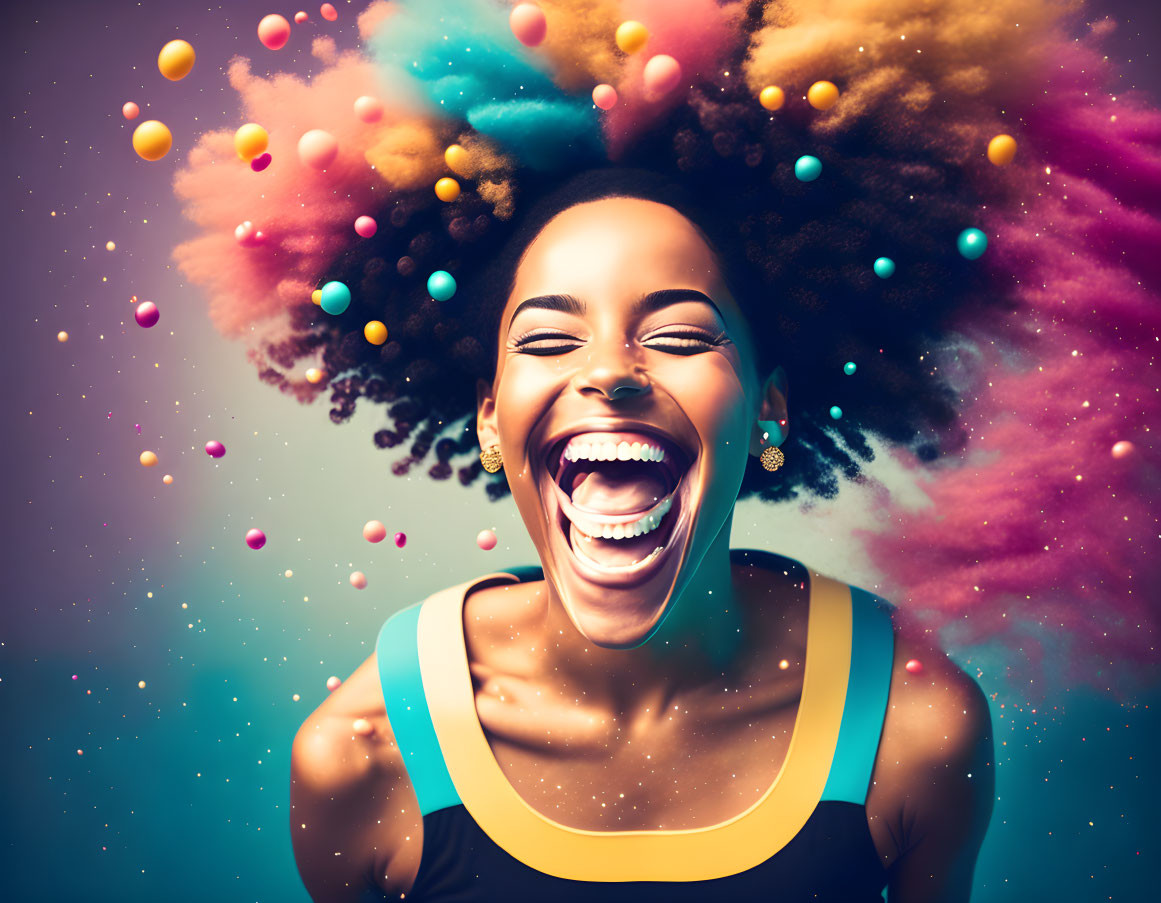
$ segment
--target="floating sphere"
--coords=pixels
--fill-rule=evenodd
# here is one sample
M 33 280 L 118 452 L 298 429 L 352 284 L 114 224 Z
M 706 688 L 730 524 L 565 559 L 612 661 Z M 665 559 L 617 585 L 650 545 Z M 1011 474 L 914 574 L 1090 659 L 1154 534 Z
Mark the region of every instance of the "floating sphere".
M 337 139 L 327 131 L 319 129 L 313 129 L 303 134 L 300 138 L 297 145 L 298 155 L 301 163 L 309 168 L 321 171 L 326 169 L 336 158 L 339 150 Z
M 170 474 L 165 474 L 163 477 L 163 483 L 166 485 L 170 485 L 174 482 L 174 477 Z
M 837 101 L 839 97 L 839 89 L 830 81 L 821 80 L 811 85 L 807 93 L 807 99 L 809 104 L 817 110 L 826 110 L 832 107 Z
M 312 291 L 311 298 L 312 302 L 317 305 L 321 305 L 321 289 L 316 289 Z
M 246 543 L 251 549 L 256 550 L 260 549 L 265 545 L 267 537 L 263 531 L 257 528 L 252 528 L 246 533 L 245 538 Z
M 176 39 L 165 44 L 158 55 L 158 67 L 161 73 L 165 78 L 175 81 L 182 79 L 191 71 L 195 61 L 195 52 L 193 46 L 184 40 Z
M 158 323 L 159 317 L 159 311 L 157 307 L 153 302 L 145 301 L 138 305 L 134 313 L 136 321 L 142 328 L 150 328 Z
M 288 569 L 284 571 L 284 577 L 289 578 L 293 577 L 293 571 L 290 569 Z
M 444 156 L 445 162 L 449 169 L 459 175 L 466 177 L 470 176 L 471 170 L 470 157 L 465 148 L 458 144 L 452 144 L 445 149 Z
M 682 78 L 682 70 L 680 65 L 674 57 L 666 54 L 658 54 L 648 59 L 643 72 L 643 82 L 647 100 L 657 100 L 669 93 L 677 87 Z
M 628 20 L 619 25 L 615 33 L 615 41 L 618 47 L 627 54 L 632 54 L 641 50 L 645 45 L 650 34 L 642 23 L 632 20 Z
M 257 32 L 260 42 L 270 50 L 279 50 L 286 44 L 290 36 L 291 28 L 289 21 L 279 14 L 269 14 L 262 18 L 257 27 Z
M 905 670 L 912 674 L 920 674 L 923 670 L 923 665 L 921 661 L 917 659 L 910 659 L 905 664 Z
M 1127 440 L 1122 440 L 1113 444 L 1111 451 L 1113 457 L 1117 459 L 1121 459 L 1126 457 L 1135 451 L 1135 447 L 1133 443 Z
M 324 375 L 322 370 L 318 368 L 308 368 L 305 372 L 305 377 L 309 383 L 314 384 L 320 383 Z
M 486 529 L 479 532 L 476 538 L 476 541 L 479 548 L 485 551 L 492 550 L 497 544 L 497 538 L 495 533 L 491 530 Z
M 367 585 L 367 579 L 364 573 L 360 571 L 353 571 L 349 578 L 351 585 L 357 589 L 364 589 Z
M 294 16 L 294 20 L 296 24 L 304 24 L 309 20 L 309 16 L 307 12 L 303 11 L 297 11 Z
M 262 172 L 269 166 L 272 161 L 272 156 L 268 153 L 263 153 L 250 161 L 250 166 L 253 172 Z
M 131 120 L 136 118 L 140 112 L 139 106 L 134 102 L 130 101 L 123 104 L 122 109 L 123 117 L 127 120 Z
M 215 440 L 211 440 L 206 443 L 204 448 L 207 455 L 213 458 L 220 458 L 224 456 L 226 452 L 226 447 L 219 441 Z
M 147 467 L 154 467 L 158 462 L 158 456 L 153 451 L 147 450 L 139 454 L 139 460 L 142 466 Z
M 62 343 L 67 342 L 69 338 L 69 334 L 65 331 L 58 331 L 57 338 L 58 342 Z
M 1011 135 L 1001 134 L 991 138 L 987 148 L 987 156 L 990 162 L 997 166 L 1004 166 L 1012 162 L 1017 150 L 1017 143 Z
M 613 86 L 606 84 L 599 84 L 592 90 L 592 99 L 594 104 L 599 108 L 603 110 L 609 110 L 617 104 L 618 98 L 617 92 Z
M 106 250 L 111 252 L 115 250 L 116 248 L 115 242 L 111 241 L 107 241 L 105 246 Z
M 241 159 L 248 161 L 263 153 L 266 149 L 268 142 L 268 133 L 260 124 L 250 122 L 241 126 L 235 131 L 234 142 L 235 149 Z
M 347 285 L 340 281 L 332 281 L 325 284 L 321 289 L 320 304 L 323 310 L 332 315 L 341 315 L 348 307 L 351 300 L 351 293 Z
M 332 692 L 338 688 L 342 683 L 341 679 L 336 676 L 330 676 L 326 682 L 326 688 Z
M 843 368 L 845 374 L 849 376 L 855 374 L 857 367 L 854 362 L 846 362 Z
M 873 264 L 873 269 L 876 275 L 882 279 L 889 279 L 894 273 L 897 267 L 891 258 L 881 257 L 875 260 Z
M 382 117 L 384 113 L 384 105 L 382 101 L 375 97 L 371 96 L 360 96 L 354 103 L 354 112 L 357 118 L 362 121 L 368 123 L 373 123 L 379 121 Z
M 546 19 L 544 11 L 538 6 L 532 3 L 519 3 L 512 10 L 509 17 L 509 25 L 514 36 L 525 46 L 534 47 L 542 43 L 546 35 Z
M 320 14 L 322 18 L 328 21 L 336 21 L 338 17 L 338 13 L 335 7 L 330 3 L 323 3 L 320 7 Z
M 387 327 L 381 321 L 373 320 L 365 324 L 364 333 L 366 340 L 370 343 L 376 345 L 382 345 L 386 342 L 388 335 Z
M 759 102 L 766 110 L 775 111 L 779 109 L 784 105 L 785 99 L 784 91 L 779 87 L 771 85 L 763 88 L 759 95 Z
M 783 659 L 779 661 L 778 666 L 780 670 L 788 670 L 790 664 L 787 659 Z
M 446 301 L 453 297 L 457 288 L 455 278 L 447 271 L 439 270 L 432 273 L 427 280 L 427 289 L 432 298 L 438 301 Z
M 832 406 L 829 410 L 829 414 L 832 419 L 837 420 L 841 419 L 843 413 L 840 407 L 836 406 Z
M 146 683 L 144 680 L 140 680 L 137 685 L 139 689 L 145 689 L 146 685 Z
M 451 202 L 457 199 L 461 191 L 459 183 L 456 180 L 449 177 L 445 177 L 438 180 L 435 185 L 435 193 L 440 200 L 446 202 Z
M 354 228 L 357 234 L 364 238 L 369 238 L 375 235 L 377 231 L 377 223 L 375 219 L 370 216 L 362 215 L 357 218 L 354 223 Z
M 150 162 L 156 161 L 164 157 L 172 147 L 172 134 L 165 124 L 157 120 L 148 120 L 136 126 L 132 138 L 132 146 L 139 156 Z
M 397 547 L 402 548 L 406 545 L 407 539 L 406 535 L 402 532 L 397 532 L 394 536 L 394 541 Z
M 810 182 L 816 180 L 820 176 L 822 169 L 822 164 L 818 157 L 810 155 L 803 155 L 795 162 L 794 169 L 795 176 L 799 181 L 806 182 Z
M 987 246 L 987 238 L 984 232 L 977 228 L 972 227 L 962 230 L 957 239 L 957 247 L 961 255 L 966 258 L 972 260 L 978 259 L 985 251 Z
M 380 521 L 372 520 L 366 523 L 363 528 L 363 536 L 368 542 L 377 543 L 386 538 L 387 532 L 385 527 Z

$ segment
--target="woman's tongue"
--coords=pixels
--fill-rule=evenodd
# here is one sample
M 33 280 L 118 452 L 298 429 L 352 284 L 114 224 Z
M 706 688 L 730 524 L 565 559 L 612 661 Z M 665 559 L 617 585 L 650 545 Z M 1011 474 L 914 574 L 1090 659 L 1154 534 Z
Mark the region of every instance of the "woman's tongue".
M 659 465 L 649 462 L 594 462 L 592 471 L 579 471 L 572 477 L 571 498 L 573 504 L 593 514 L 622 515 L 647 511 L 668 494 L 666 484 Z M 602 565 L 613 566 L 630 564 L 647 556 L 658 544 L 665 527 L 637 537 L 616 540 L 595 537 L 591 540 L 575 527 L 570 525 L 570 538 L 574 546 L 582 549 L 586 555 Z

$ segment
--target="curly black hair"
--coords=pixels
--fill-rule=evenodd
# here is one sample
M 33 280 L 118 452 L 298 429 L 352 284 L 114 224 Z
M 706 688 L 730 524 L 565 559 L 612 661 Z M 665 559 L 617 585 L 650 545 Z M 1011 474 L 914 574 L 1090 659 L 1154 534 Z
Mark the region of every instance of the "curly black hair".
M 739 494 L 778 502 L 805 494 L 831 499 L 840 489 L 836 471 L 860 481 L 860 463 L 875 459 L 867 435 L 910 447 L 925 462 L 962 447 L 967 437 L 957 423 L 956 392 L 930 363 L 930 356 L 966 312 L 974 319 L 1008 303 L 1001 292 L 987 291 L 980 264 L 958 254 L 956 239 L 985 198 L 977 197 L 964 174 L 870 121 L 824 143 L 810 136 L 802 111 L 783 110 L 775 118 L 758 104 L 739 79 L 720 78 L 697 88 L 616 163 L 585 171 L 563 181 L 556 173 L 523 172 L 511 186 L 517 215 L 504 221 L 479 194 L 466 189 L 453 203 L 439 202 L 429 191 L 397 198 L 377 214 L 379 234 L 356 246 L 319 281 L 340 280 L 352 288 L 353 301 L 343 315 L 331 316 L 309 303 L 292 310 L 293 337 L 265 348 L 269 359 L 284 367 L 321 348 L 336 424 L 350 418 L 360 397 L 387 405 L 388 424 L 373 435 L 380 449 L 411 443 L 392 471 L 403 475 L 435 453 L 428 473 L 437 480 L 457 474 L 466 486 L 481 476 L 474 422 L 476 380 L 493 378 L 500 317 L 524 251 L 550 218 L 574 204 L 622 194 L 669 204 L 690 219 L 708 239 L 727 283 L 749 321 L 763 378 L 780 364 L 789 375 L 789 434 L 784 467 L 771 474 L 751 459 Z M 442 268 L 458 281 L 454 298 L 439 303 L 427 292 L 427 276 Z M 795 177 L 795 160 L 808 153 L 822 161 L 822 178 L 806 183 Z M 378 347 L 364 339 L 363 324 L 372 319 L 386 323 L 390 340 Z M 871 265 L 880 255 L 894 259 L 898 270 L 889 279 L 878 278 Z M 502 473 L 485 481 L 491 499 L 509 491 Z M 288 377 L 268 366 L 261 376 L 290 392 Z M 847 361 L 857 364 L 853 376 L 844 372 Z

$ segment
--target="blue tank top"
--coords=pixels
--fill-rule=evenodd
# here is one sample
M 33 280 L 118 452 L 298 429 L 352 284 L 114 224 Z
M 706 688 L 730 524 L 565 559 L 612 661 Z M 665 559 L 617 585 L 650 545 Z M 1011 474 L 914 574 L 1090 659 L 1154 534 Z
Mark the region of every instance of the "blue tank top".
M 880 903 L 888 880 L 868 829 L 865 802 L 888 701 L 894 644 L 889 604 L 877 596 L 810 570 L 809 614 L 802 694 L 785 762 L 764 796 L 748 810 L 716 826 L 672 831 L 591 831 L 567 827 L 537 812 L 519 796 L 500 770 L 476 714 L 461 614 L 469 591 L 486 583 L 543 580 L 539 567 L 517 567 L 449 588 L 391 616 L 378 634 L 377 655 L 387 714 L 423 816 L 423 848 L 416 882 L 404 898 L 426 903 L 526 900 L 559 903 L 617 903 L 741 901 Z M 794 560 L 755 550 L 733 550 L 734 562 L 780 570 Z

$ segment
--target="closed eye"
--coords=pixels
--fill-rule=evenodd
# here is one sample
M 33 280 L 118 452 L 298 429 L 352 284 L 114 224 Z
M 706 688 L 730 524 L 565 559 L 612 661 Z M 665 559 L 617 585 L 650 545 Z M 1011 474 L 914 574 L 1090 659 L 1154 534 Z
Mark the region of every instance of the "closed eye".
M 536 331 L 517 337 L 512 344 L 512 349 L 518 352 L 545 356 L 566 353 L 579 347 L 584 342 L 575 336 L 566 333 L 554 331 Z
M 708 332 L 688 330 L 672 330 L 652 335 L 642 340 L 642 344 L 669 353 L 687 355 L 702 353 L 730 343 L 724 331 L 715 335 Z

